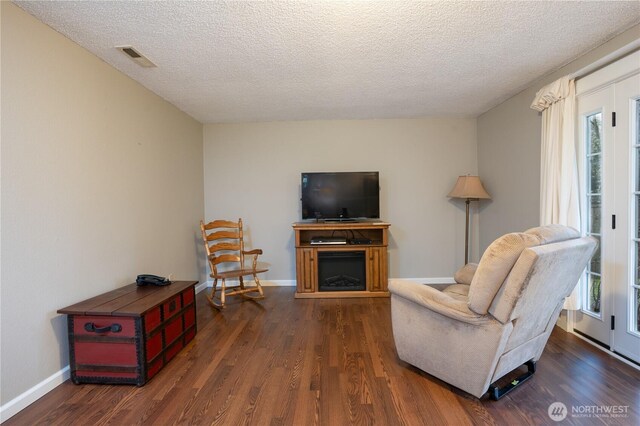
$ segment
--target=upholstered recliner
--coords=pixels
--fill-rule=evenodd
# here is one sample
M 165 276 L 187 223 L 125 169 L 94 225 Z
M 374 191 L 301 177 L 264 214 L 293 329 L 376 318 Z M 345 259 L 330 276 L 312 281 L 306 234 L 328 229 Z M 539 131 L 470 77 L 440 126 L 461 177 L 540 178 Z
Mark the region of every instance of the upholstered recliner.
M 390 285 L 393 334 L 399 358 L 442 380 L 479 398 L 485 394 L 492 383 L 525 363 L 529 368 L 528 374 L 513 382 L 523 381 L 535 372 L 535 362 L 539 359 L 559 315 L 564 300 L 572 291 L 596 248 L 596 240 L 591 237 L 581 237 L 575 229 L 558 225 L 552 225 L 530 229 L 523 233 L 507 234 L 493 242 L 484 253 L 479 263 L 466 265 L 453 276 L 457 283 L 440 290 L 431 286 L 409 281 L 391 280 Z M 492 397 L 496 399 L 514 386 L 509 385 L 505 388 L 492 387 Z

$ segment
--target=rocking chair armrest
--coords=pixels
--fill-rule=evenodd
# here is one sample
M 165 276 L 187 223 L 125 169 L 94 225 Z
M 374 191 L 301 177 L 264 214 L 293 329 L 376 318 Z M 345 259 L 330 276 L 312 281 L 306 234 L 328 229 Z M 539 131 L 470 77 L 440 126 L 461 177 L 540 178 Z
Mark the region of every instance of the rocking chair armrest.
M 252 269 L 255 270 L 257 269 L 257 264 L 258 256 L 262 254 L 263 253 L 262 249 L 252 249 L 254 250 L 245 251 L 241 252 L 245 255 L 254 255 L 252 263 Z
M 243 250 L 243 254 L 248 255 L 262 255 L 263 253 L 262 249 L 252 249 L 254 250 L 244 251 Z

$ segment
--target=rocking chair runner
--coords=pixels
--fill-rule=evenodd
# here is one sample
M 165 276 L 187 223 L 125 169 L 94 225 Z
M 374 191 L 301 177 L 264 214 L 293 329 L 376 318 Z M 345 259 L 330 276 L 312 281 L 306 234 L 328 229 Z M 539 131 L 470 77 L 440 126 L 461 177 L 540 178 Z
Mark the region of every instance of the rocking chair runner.
M 264 299 L 263 289 L 256 274 L 268 271 L 268 269 L 257 269 L 257 256 L 262 254 L 261 248 L 248 251 L 244 250 L 242 218 L 236 222 L 221 220 L 215 220 L 206 224 L 201 220 L 200 225 L 204 244 L 213 280 L 213 287 L 211 293 L 207 297 L 211 305 L 219 309 L 224 308 L 226 296 L 240 295 L 252 299 Z M 252 275 L 256 287 L 245 287 L 243 277 Z M 245 255 L 254 255 L 251 268 L 245 268 Z M 225 279 L 238 279 L 239 284 L 227 287 Z M 221 288 L 217 288 L 218 280 L 221 280 Z M 219 297 L 215 297 L 217 292 L 221 292 Z M 259 293 L 256 296 L 250 293 Z

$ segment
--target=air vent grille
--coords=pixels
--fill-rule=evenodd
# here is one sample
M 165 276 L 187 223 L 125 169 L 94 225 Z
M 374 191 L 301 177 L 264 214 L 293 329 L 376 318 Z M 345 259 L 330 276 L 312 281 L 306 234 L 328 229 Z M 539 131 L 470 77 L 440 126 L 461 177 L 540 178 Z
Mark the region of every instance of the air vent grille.
M 131 46 L 117 46 L 116 48 L 122 52 L 139 65 L 148 68 L 153 67 L 157 66 L 149 59 L 143 55 L 141 53 Z
M 138 54 L 134 49 L 130 48 L 123 48 L 122 51 L 129 55 L 132 58 L 139 58 L 143 55 Z

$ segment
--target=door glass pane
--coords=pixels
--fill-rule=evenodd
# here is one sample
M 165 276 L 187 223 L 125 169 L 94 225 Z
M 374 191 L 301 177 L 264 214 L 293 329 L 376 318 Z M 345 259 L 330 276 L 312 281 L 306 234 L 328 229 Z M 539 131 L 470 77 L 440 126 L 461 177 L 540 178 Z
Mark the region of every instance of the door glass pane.
M 599 275 L 588 273 L 588 292 L 587 309 L 594 313 L 600 313 L 601 289 L 601 280 Z
M 598 246 L 596 251 L 591 260 L 590 265 L 590 271 L 601 275 L 601 271 L 600 267 L 601 263 L 601 258 L 600 253 L 601 249 L 600 246 L 601 242 L 599 237 L 595 237 L 598 241 Z
M 640 99 L 635 100 L 635 118 L 636 116 L 635 125 L 636 145 L 640 145 Z
M 594 236 L 600 244 L 602 208 L 602 198 L 601 194 L 602 184 L 602 143 L 601 139 L 602 129 L 602 113 L 596 113 L 586 117 L 585 123 L 586 167 L 587 178 L 586 199 L 587 204 L 586 215 L 586 234 Z M 601 310 L 601 249 L 599 244 L 597 251 L 588 265 L 585 273 L 587 286 L 584 305 L 589 312 L 599 315 Z
M 636 194 L 635 197 L 635 227 L 634 225 L 635 231 L 635 238 L 640 238 L 640 194 Z
M 589 225 L 589 234 L 600 234 L 601 226 L 601 196 L 590 196 L 589 199 Z
M 597 154 L 590 157 L 590 185 L 589 192 L 595 194 L 599 194 L 601 191 L 601 173 L 600 169 L 601 159 L 601 155 Z
M 633 312 L 635 312 L 635 320 L 634 322 L 635 330 L 633 331 L 640 332 L 640 289 L 636 288 L 634 291 L 635 295 L 634 299 L 635 303 L 635 308 Z
M 602 113 L 597 113 L 587 117 L 588 125 L 587 133 L 588 137 L 588 154 L 595 154 L 601 152 L 601 141 L 602 119 Z
M 638 167 L 638 161 L 636 160 L 636 169 L 635 173 L 636 173 L 635 185 L 635 189 L 636 191 L 640 191 L 640 167 Z M 636 156 L 635 154 L 637 160 L 639 157 L 640 159 L 640 147 L 639 147 L 635 149 Z M 636 142 L 640 144 L 640 140 Z M 640 137 L 640 133 L 639 136 L 637 137 Z
M 632 281 L 632 285 L 640 286 L 640 242 L 636 241 L 634 245 L 635 250 L 633 254 L 634 261 L 633 265 L 634 265 L 633 271 L 635 276 L 634 277 Z

